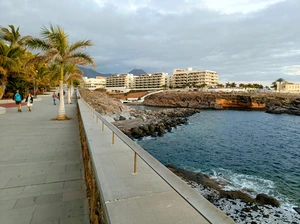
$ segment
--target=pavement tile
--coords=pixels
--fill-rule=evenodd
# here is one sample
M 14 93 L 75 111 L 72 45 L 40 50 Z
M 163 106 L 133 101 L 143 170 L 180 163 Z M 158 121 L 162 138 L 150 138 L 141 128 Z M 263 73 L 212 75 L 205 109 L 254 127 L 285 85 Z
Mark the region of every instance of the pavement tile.
M 24 188 L 25 187 L 14 187 L 16 188 L 1 189 L 0 192 L 0 197 L 12 195 L 17 195 L 22 193 Z
M 15 215 L 7 214 L 2 214 L 0 217 L 0 223 L 3 224 L 30 224 L 33 215 L 31 214 L 13 214 Z
M 53 190 L 62 189 L 64 184 L 63 182 L 59 182 L 55 183 L 45 184 L 38 185 L 26 186 L 23 191 L 23 193 L 36 192 L 41 192 Z
M 42 195 L 38 196 L 25 198 L 19 199 L 18 200 L 14 208 L 17 209 L 17 208 L 30 207 L 36 205 L 50 204 L 62 201 L 63 195 L 64 194 L 60 193 L 58 194 Z
M 63 194 L 63 201 L 69 201 L 79 199 L 85 199 L 87 196 L 87 194 L 85 190 L 81 190 L 77 191 L 67 192 Z
M 13 209 L 13 208 L 17 201 L 17 199 L 12 200 L 0 201 L 0 211 L 4 211 Z
M 12 178 L 5 187 L 7 188 L 12 187 L 24 186 L 31 185 L 46 183 L 45 182 L 48 175 L 46 174 L 44 175 L 39 175 L 27 177 L 24 177 Z
M 86 215 L 82 216 L 78 216 L 65 219 L 61 219 L 60 222 L 60 224 L 89 224 L 90 222 L 90 220 L 89 215 Z

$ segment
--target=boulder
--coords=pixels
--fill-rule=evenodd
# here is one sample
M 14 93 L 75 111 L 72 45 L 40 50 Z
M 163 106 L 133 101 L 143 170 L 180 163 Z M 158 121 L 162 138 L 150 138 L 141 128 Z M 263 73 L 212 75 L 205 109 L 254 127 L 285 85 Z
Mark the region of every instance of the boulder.
M 270 205 L 274 207 L 278 207 L 280 206 L 280 202 L 276 199 L 265 194 L 261 193 L 262 194 L 258 194 L 255 199 L 255 202 L 259 204 L 266 204 Z

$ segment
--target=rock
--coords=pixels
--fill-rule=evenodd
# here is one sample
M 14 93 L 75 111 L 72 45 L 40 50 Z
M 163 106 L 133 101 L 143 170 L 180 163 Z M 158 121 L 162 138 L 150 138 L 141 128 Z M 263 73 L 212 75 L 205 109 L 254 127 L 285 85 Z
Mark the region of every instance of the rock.
M 258 194 L 255 199 L 255 202 L 259 204 L 265 204 L 270 205 L 274 207 L 278 207 L 280 206 L 280 202 L 276 199 L 265 194 Z

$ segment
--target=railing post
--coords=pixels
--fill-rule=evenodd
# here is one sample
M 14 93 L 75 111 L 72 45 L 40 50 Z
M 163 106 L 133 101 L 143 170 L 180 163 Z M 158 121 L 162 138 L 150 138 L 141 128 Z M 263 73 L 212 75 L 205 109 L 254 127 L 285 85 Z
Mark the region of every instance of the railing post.
M 114 135 L 115 135 L 113 131 L 112 133 L 112 144 L 114 144 Z
M 134 167 L 133 174 L 137 174 L 137 154 L 138 153 L 134 152 Z
M 102 120 L 102 133 L 104 130 L 104 122 Z

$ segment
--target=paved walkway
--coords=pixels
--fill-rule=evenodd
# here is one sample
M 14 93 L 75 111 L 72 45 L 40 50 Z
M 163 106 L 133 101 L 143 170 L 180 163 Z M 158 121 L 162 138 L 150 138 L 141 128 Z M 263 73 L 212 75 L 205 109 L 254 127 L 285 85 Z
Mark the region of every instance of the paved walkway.
M 17 112 L 17 108 L 7 108 L 7 113 L 0 116 L 0 223 L 11 224 L 77 224 L 81 223 L 85 224 L 89 223 L 89 211 L 83 175 L 83 167 L 81 155 L 81 151 L 76 113 L 76 104 L 65 105 L 68 117 L 74 118 L 73 120 L 65 121 L 54 121 L 50 119 L 57 117 L 58 105 L 53 106 L 51 96 L 46 96 L 40 101 L 34 103 L 33 109 L 30 113 L 25 105 L 22 107 L 23 113 Z

